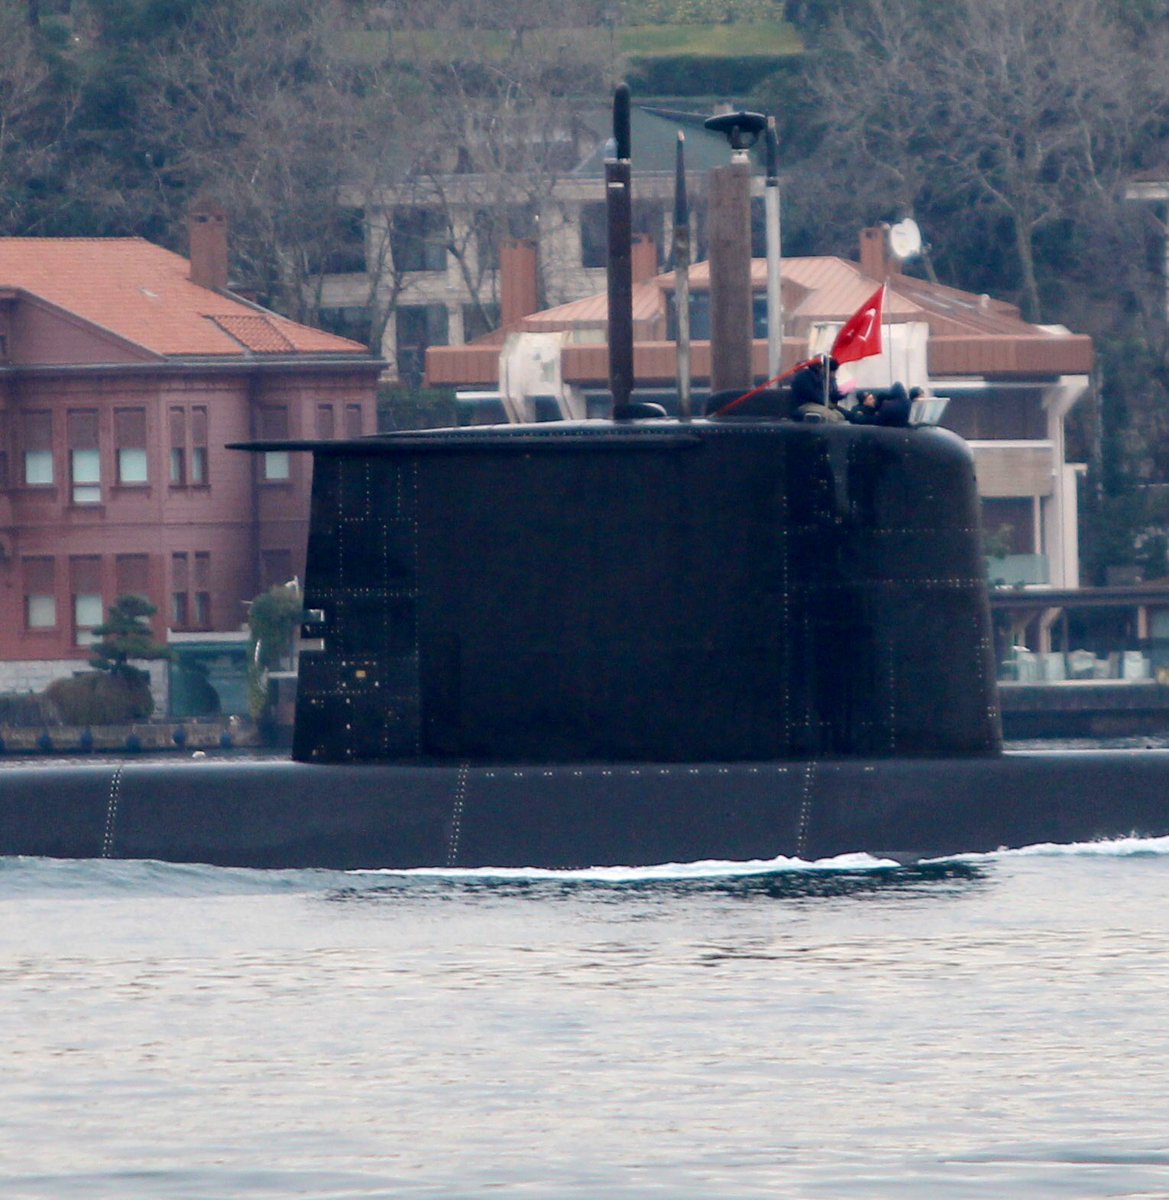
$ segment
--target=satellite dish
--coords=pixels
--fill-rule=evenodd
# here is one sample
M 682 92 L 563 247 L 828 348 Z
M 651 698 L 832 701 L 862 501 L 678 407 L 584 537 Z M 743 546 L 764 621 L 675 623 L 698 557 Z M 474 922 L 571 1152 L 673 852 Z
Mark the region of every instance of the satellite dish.
M 922 245 L 921 233 L 917 224 L 912 218 L 907 218 L 893 225 L 889 230 L 889 247 L 895 257 L 900 260 L 908 259 L 920 253 Z

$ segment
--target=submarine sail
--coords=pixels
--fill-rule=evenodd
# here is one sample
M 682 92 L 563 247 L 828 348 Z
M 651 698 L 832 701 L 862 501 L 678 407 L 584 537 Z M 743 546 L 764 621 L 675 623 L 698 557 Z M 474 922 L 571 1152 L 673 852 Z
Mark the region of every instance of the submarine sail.
M 0 772 L 0 854 L 153 859 L 255 867 L 576 867 L 828 856 L 857 851 L 909 859 L 1032 844 L 1169 833 L 1169 752 L 1003 753 L 973 459 L 962 440 L 941 430 L 798 422 L 769 407 L 777 397 L 749 384 L 706 421 L 653 419 L 654 407 L 629 398 L 633 353 L 627 286 L 610 288 L 613 420 L 404 433 L 351 440 L 241 446 L 314 454 L 305 623 L 291 761 L 118 762 L 7 767 Z M 611 236 L 629 238 L 628 92 L 618 93 L 609 186 Z M 741 144 L 767 124 L 757 113 L 715 118 Z

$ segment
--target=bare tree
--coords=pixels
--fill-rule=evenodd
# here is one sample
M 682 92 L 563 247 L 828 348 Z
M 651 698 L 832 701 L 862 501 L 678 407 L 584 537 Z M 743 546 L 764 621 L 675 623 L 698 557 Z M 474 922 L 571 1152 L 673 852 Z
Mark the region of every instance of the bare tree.
M 1022 306 L 1031 319 L 1042 319 L 1045 306 L 1036 264 L 1037 243 L 1061 223 L 1083 221 L 1116 209 L 1139 137 L 1169 110 L 1160 54 L 1150 52 L 1156 23 L 1132 27 L 1107 0 L 957 0 L 943 12 L 918 0 L 861 0 L 834 23 L 810 74 L 825 115 L 827 162 L 852 166 L 836 184 L 850 190 L 855 205 L 895 212 L 930 206 L 975 220 L 1006 222 Z
M 352 161 L 359 152 L 361 126 L 353 76 L 357 68 L 332 54 L 333 38 L 341 27 L 337 4 L 260 0 L 243 4 L 211 3 L 153 66 L 160 85 L 145 117 L 168 152 L 158 168 L 164 187 L 185 199 L 203 191 L 216 195 L 232 214 L 234 270 L 267 303 L 300 320 L 312 318 L 315 306 L 313 281 L 342 234 L 344 192 Z
M 43 54 L 35 27 L 35 8 L 0 2 L 0 150 L 0 231 L 24 234 L 38 232 L 38 226 L 53 224 L 53 215 L 69 202 L 67 197 L 36 184 L 53 178 L 62 165 L 78 102 L 78 89 L 73 82 L 55 76 L 51 64 Z

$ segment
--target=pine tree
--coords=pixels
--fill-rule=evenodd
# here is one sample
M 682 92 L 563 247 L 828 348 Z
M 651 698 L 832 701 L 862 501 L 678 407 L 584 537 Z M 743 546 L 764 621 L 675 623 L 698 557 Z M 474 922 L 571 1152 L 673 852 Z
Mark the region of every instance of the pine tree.
M 168 660 L 172 652 L 163 644 L 155 641 L 148 620 L 158 609 L 143 597 L 131 594 L 119 596 L 109 608 L 106 622 L 94 629 L 94 634 L 101 639 L 92 646 L 90 664 L 97 669 L 132 682 L 149 678 L 148 673 L 130 665 L 130 661 Z

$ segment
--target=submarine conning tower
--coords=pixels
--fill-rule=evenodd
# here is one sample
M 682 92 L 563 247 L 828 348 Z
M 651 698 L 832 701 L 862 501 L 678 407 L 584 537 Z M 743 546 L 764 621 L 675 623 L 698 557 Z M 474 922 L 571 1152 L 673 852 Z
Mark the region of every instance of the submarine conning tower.
M 456 429 L 307 444 L 315 457 L 303 632 L 316 646 L 301 653 L 293 758 L 307 762 L 374 761 L 464 763 L 740 762 L 831 757 L 992 755 L 1002 749 L 973 461 L 961 438 L 934 428 L 892 429 L 785 421 L 714 419 L 688 423 L 647 420 Z

